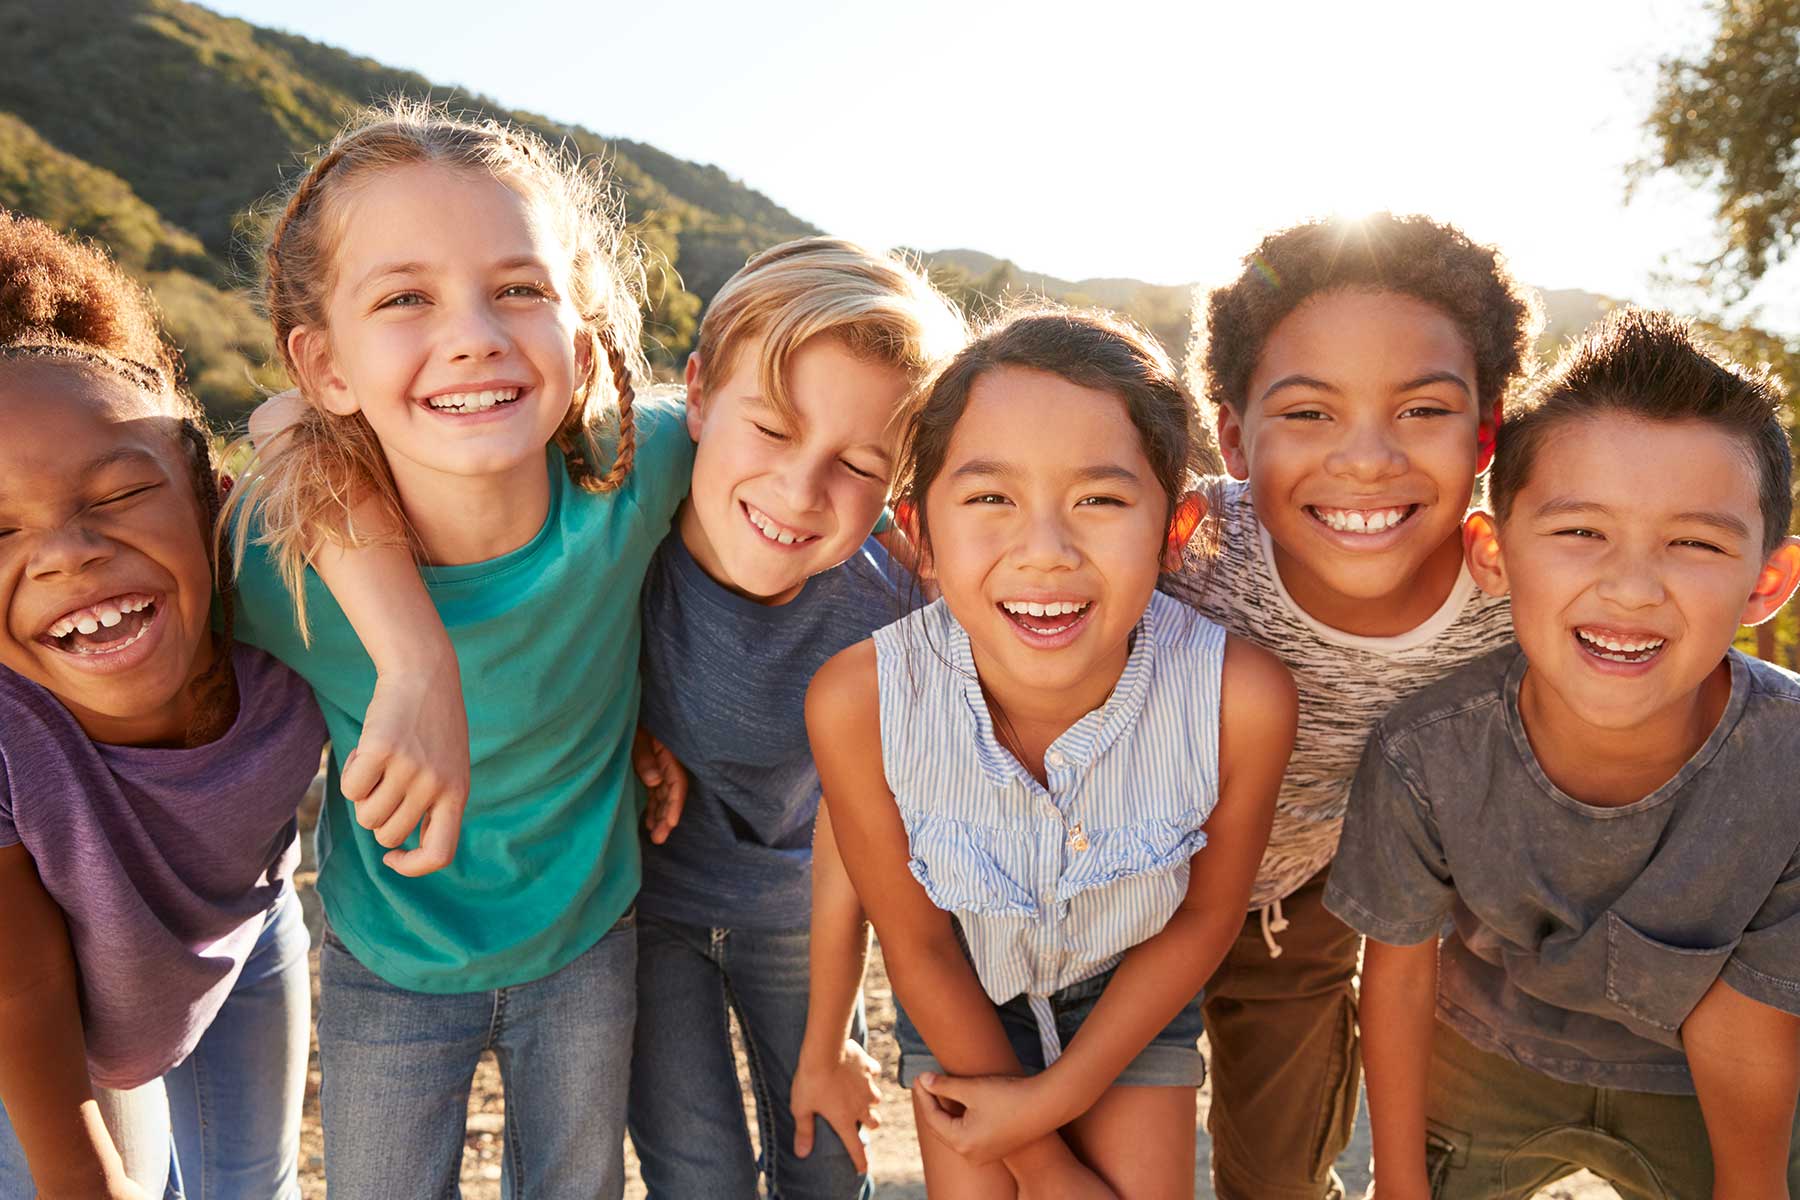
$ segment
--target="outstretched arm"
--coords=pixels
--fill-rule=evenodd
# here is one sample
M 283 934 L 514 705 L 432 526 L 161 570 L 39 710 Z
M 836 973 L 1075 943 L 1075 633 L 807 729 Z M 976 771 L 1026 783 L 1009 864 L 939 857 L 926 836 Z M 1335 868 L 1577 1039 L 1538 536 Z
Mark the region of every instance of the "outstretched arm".
M 103 1122 L 89 1083 L 74 958 L 62 911 L 42 885 L 30 854 L 20 844 L 0 848 L 0 936 L 0 1102 L 25 1155 L 40 1196 L 50 1200 L 59 1197 L 104 1197 L 110 1200 L 144 1200 L 143 1192 L 128 1180 L 121 1158 Z
M 1716 980 L 1680 1029 L 1714 1157 L 1714 1197 L 1719 1200 L 1788 1198 L 1787 1169 L 1797 1096 L 1800 1092 L 1800 1017 L 1747 997 L 1722 980 Z
M 388 850 L 383 862 L 400 874 L 418 876 L 446 867 L 453 858 L 469 788 L 470 764 L 467 720 L 455 651 L 411 555 L 396 542 L 351 548 L 327 541 L 314 549 L 310 561 L 370 655 L 377 671 L 377 684 L 365 716 L 361 738 L 342 766 L 341 785 L 361 824 Z M 248 426 L 254 444 L 278 453 L 280 440 L 304 412 L 304 401 L 292 390 L 269 399 L 252 413 Z M 357 505 L 351 519 L 361 528 L 377 534 L 400 532 L 383 529 L 373 503 Z M 421 836 L 417 848 L 399 849 L 416 828 Z

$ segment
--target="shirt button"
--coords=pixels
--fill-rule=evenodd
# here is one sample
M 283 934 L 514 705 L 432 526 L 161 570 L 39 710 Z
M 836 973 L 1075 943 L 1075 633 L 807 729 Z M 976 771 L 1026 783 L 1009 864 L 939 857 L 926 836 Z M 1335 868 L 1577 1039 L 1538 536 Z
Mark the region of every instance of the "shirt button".
M 1065 764 L 1065 756 L 1059 750 L 1051 750 L 1046 757 L 1046 761 L 1049 766 L 1059 768 Z

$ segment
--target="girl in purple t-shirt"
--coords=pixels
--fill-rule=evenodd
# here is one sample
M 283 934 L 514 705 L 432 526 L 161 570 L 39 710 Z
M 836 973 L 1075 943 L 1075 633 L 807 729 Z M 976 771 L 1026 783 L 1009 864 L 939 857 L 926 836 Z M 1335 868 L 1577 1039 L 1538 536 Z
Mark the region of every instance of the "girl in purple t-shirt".
M 296 1162 L 307 1043 L 307 937 L 292 886 L 296 807 L 316 769 L 325 731 L 306 685 L 260 652 L 231 645 L 229 603 L 218 635 L 210 529 L 220 501 L 199 406 L 175 388 L 179 365 L 158 335 L 148 297 L 100 253 L 0 210 L 0 483 L 0 1003 L 0 1200 L 69 1194 L 140 1198 L 183 1195 L 297 1197 Z

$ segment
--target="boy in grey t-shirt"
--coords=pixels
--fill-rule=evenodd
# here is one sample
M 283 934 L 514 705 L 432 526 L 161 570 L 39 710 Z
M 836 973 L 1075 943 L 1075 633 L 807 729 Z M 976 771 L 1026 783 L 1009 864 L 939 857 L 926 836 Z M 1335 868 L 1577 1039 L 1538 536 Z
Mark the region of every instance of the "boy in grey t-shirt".
M 1627 311 L 1594 328 L 1502 425 L 1492 483 L 1494 515 L 1472 515 L 1465 532 L 1470 569 L 1488 592 L 1511 594 L 1518 646 L 1500 650 L 1397 706 L 1377 728 L 1361 764 L 1325 904 L 1369 937 L 1361 1015 L 1379 1197 L 1524 1197 L 1581 1167 L 1596 1171 L 1627 1197 L 1780 1197 L 1800 1191 L 1800 1145 L 1793 1135 L 1800 1082 L 1800 678 L 1729 649 L 1737 627 L 1772 617 L 1800 582 L 1800 538 L 1789 537 L 1791 460 L 1775 390 L 1710 358 L 1675 320 Z

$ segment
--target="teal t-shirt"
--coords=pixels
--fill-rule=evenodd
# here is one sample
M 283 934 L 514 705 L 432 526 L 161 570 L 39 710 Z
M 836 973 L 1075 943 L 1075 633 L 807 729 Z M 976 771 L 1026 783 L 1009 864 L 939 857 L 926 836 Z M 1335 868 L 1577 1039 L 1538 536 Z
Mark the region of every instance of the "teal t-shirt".
M 470 727 L 471 788 L 454 862 L 438 873 L 407 879 L 382 864 L 385 849 L 358 823 L 338 784 L 344 760 L 357 743 L 376 679 L 372 662 L 331 594 L 309 569 L 305 580 L 312 645 L 303 647 L 288 595 L 263 547 L 249 545 L 239 574 L 237 636 L 278 656 L 312 685 L 330 731 L 331 754 L 318 837 L 319 891 L 334 932 L 364 965 L 395 986 L 428 993 L 466 992 L 525 983 L 560 969 L 598 941 L 632 903 L 641 881 L 636 826 L 643 796 L 628 759 L 639 710 L 640 592 L 647 567 L 689 485 L 693 451 L 679 401 L 656 398 L 635 406 L 638 442 L 634 466 L 620 490 L 592 495 L 573 484 L 554 446 L 546 455 L 551 491 L 547 520 L 531 542 L 503 556 L 477 564 L 423 569 L 426 583 L 458 656 Z

